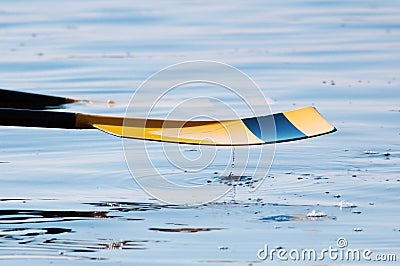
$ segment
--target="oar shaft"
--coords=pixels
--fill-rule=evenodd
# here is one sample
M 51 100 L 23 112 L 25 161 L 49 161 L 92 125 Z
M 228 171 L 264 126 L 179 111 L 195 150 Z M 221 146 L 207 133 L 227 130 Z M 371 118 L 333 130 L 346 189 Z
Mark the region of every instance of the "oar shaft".
M 76 122 L 76 113 L 60 112 L 42 111 L 34 110 L 12 109 L 4 108 L 0 108 L 0 125 L 5 126 L 37 127 L 52 128 L 56 128 L 77 129 Z
M 31 127 L 54 128 L 77 129 L 95 129 L 93 125 L 98 124 L 112 125 L 115 126 L 122 127 L 124 119 L 124 117 L 110 116 L 96 115 L 76 113 L 36 110 L 5 108 L 0 108 L 0 126 L 8 126 Z M 134 125 L 138 124 L 143 127 L 146 127 L 145 119 L 128 119 L 130 125 Z
M 0 89 L 0 108 L 10 108 L 33 109 L 42 109 L 52 107 L 57 107 L 62 105 L 79 101 L 79 100 L 72 99 L 68 98 L 53 96 L 38 94 L 8 90 L 4 89 Z

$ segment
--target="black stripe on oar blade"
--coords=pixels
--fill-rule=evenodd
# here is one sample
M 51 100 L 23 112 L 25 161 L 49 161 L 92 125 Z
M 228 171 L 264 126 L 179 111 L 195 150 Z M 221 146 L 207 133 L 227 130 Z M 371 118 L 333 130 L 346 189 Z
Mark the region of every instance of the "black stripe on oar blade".
M 52 128 L 60 128 L 73 129 L 77 128 L 76 125 L 76 113 L 58 112 L 44 111 L 32 110 L 14 109 L 4 108 L 0 108 L 0 125 L 5 126 L 37 127 Z
M 0 89 L 0 108 L 8 108 L 29 109 L 33 109 L 38 110 L 45 109 L 58 108 L 65 104 L 76 102 L 79 101 L 73 99 L 61 97 L 53 96 L 31 93 L 9 90 L 4 89 Z

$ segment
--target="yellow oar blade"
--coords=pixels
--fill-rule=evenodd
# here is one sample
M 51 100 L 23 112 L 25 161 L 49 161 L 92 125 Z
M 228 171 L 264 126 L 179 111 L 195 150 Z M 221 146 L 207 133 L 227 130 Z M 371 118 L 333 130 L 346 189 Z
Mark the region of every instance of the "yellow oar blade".
M 329 133 L 335 130 L 334 126 L 327 121 L 315 108 L 311 107 L 304 108 L 283 113 L 286 118 L 298 129 L 302 132 L 308 137 L 318 136 L 322 134 Z
M 241 120 L 234 120 L 230 121 L 201 121 L 201 123 L 196 123 L 192 125 L 183 121 L 164 121 L 164 126 L 160 127 L 138 126 L 123 126 L 94 124 L 93 126 L 101 130 L 114 135 L 122 137 L 140 139 L 159 141 L 191 144 L 212 145 L 246 145 L 263 144 L 264 142 L 255 136 L 244 124 Z
M 324 119 L 314 107 L 308 107 L 300 109 L 291 111 L 267 116 L 233 120 L 215 121 L 181 121 L 149 119 L 125 119 L 123 125 L 96 123 L 93 124 L 94 127 L 111 134 L 122 137 L 148 140 L 181 143 L 193 144 L 227 146 L 252 145 L 273 143 L 290 141 L 312 137 L 329 133 L 336 131 L 335 127 Z

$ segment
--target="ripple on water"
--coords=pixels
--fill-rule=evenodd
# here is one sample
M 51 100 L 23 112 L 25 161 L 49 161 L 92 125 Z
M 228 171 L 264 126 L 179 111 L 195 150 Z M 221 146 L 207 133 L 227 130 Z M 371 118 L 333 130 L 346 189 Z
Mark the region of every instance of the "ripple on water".
M 205 232 L 216 231 L 225 229 L 227 228 L 192 228 L 186 227 L 184 228 L 149 228 L 148 230 L 161 232 L 180 233 L 192 233 Z
M 86 255 L 90 253 L 98 253 L 104 250 L 116 249 L 123 250 L 142 250 L 147 249 L 147 243 L 160 240 L 133 239 L 117 240 L 102 238 L 91 238 L 85 239 L 77 235 L 76 225 L 84 221 L 92 220 L 97 222 L 111 219 L 119 219 L 133 221 L 140 221 L 144 219 L 136 218 L 126 218 L 122 219 L 122 215 L 116 215 L 116 212 L 124 212 L 124 210 L 113 210 L 113 206 L 123 204 L 121 203 L 115 203 L 109 204 L 100 203 L 96 204 L 90 204 L 99 207 L 108 206 L 109 210 L 101 211 L 93 210 L 85 211 L 53 210 L 17 209 L 0 210 L 0 241 L 2 245 L 0 248 L 0 260 L 9 259 L 42 259 L 69 260 L 73 259 L 82 260 L 105 260 L 108 256 L 102 257 L 102 254 L 90 255 Z M 136 212 L 140 203 L 132 204 L 137 207 L 133 207 L 129 211 Z M 7 199 L 6 202 L 13 201 L 21 201 L 18 199 Z M 28 198 L 22 201 L 30 201 Z
M 259 219 L 260 221 L 273 222 L 309 222 L 327 220 L 336 220 L 336 217 L 332 216 L 329 216 L 323 212 L 314 210 L 313 211 L 306 213 L 297 213 L 289 215 L 285 214 L 279 215 L 274 215 L 263 217 Z
M 290 215 L 273 215 L 275 216 L 270 216 L 264 217 L 259 220 L 264 221 L 281 222 L 286 222 L 290 221 L 299 220 L 299 217 L 294 216 Z
M 116 218 L 117 216 L 108 214 L 110 212 L 102 211 L 68 211 L 58 210 L 54 211 L 46 210 L 40 210 L 18 209 L 11 209 L 9 210 L 0 210 L 0 224 L 22 224 L 35 223 L 58 222 L 78 220 L 93 218 Z

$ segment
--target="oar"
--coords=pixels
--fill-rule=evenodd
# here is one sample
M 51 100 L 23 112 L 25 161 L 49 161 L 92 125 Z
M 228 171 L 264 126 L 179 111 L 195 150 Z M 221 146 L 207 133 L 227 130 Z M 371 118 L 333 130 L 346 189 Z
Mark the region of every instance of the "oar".
M 24 92 L 16 91 L 12 90 L 0 89 L 0 108 L 12 108 L 25 109 L 38 110 L 59 108 L 66 104 L 74 103 L 78 102 L 87 103 L 93 103 L 92 101 L 77 99 L 62 97 L 39 94 Z M 110 99 L 106 104 L 115 104 Z
M 41 109 L 56 108 L 61 106 L 65 104 L 84 101 L 85 100 L 80 100 L 76 99 L 68 98 L 53 96 L 38 94 L 24 92 L 2 89 L 0 89 L 0 108 L 10 108 L 33 109 L 39 110 Z
M 77 129 L 91 129 L 96 128 L 119 137 L 178 143 L 208 145 L 231 146 L 265 144 L 291 141 L 308 138 L 330 133 L 336 131 L 335 127 L 322 117 L 314 107 L 306 107 L 301 109 L 265 116 L 241 119 L 214 121 L 188 121 L 153 119 L 119 117 L 63 112 L 0 108 L 0 125 L 7 126 L 35 127 Z

